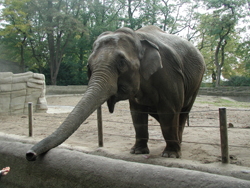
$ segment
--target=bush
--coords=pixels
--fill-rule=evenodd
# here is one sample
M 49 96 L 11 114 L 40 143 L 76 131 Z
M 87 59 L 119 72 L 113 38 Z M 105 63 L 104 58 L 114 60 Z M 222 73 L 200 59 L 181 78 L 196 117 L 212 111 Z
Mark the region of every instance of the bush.
M 238 76 L 234 76 L 230 78 L 229 81 L 223 82 L 223 86 L 250 86 L 250 77 Z
M 59 86 L 76 85 L 88 85 L 87 70 L 84 69 L 86 68 L 79 68 L 79 65 L 66 62 L 62 62 L 62 63 L 59 70 L 57 78 L 57 83 L 55 84 Z M 46 85 L 51 85 L 51 83 L 50 70 L 48 66 L 45 66 L 42 71 L 42 74 L 44 74 L 46 79 Z

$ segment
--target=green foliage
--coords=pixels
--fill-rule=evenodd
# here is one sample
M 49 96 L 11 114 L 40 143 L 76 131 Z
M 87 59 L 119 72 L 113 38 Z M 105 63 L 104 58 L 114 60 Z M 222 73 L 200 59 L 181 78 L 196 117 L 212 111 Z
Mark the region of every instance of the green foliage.
M 246 15 L 249 16 L 249 12 L 245 11 L 247 4 L 245 0 L 178 0 L 174 1 L 158 0 L 104 0 L 88 0 L 84 1 L 80 0 L 60 0 L 56 1 L 50 0 L 0 0 L 0 4 L 4 7 L 0 15 L 0 20 L 5 20 L 0 31 L 0 52 L 1 58 L 19 62 L 29 70 L 45 74 L 47 84 L 68 85 L 87 84 L 86 68 L 88 57 L 91 52 L 93 43 L 100 34 L 105 31 L 114 31 L 119 28 L 125 26 L 136 30 L 145 25 L 154 25 L 158 26 L 163 30 L 172 34 L 179 34 L 185 30 L 185 38 L 197 44 L 203 55 L 207 65 L 206 79 L 210 78 L 213 71 L 217 71 L 220 66 L 223 77 L 229 79 L 234 76 L 250 76 L 250 52 L 249 38 L 242 38 L 240 34 L 244 31 L 247 31 L 247 24 Z M 245 26 L 239 30 L 236 26 L 242 18 Z M 222 57 L 224 58 L 224 63 L 220 65 Z M 201 4 L 205 5 L 208 11 L 207 12 Z M 214 64 L 217 57 L 218 65 Z M 219 49 L 219 53 L 215 54 L 217 48 Z
M 0 29 L 0 34 L 1 38 L 0 39 L 2 46 L 6 47 L 7 48 L 2 52 L 4 57 L 9 60 L 15 61 L 19 61 L 22 68 L 24 70 L 28 63 L 33 63 L 31 61 L 27 61 L 26 65 L 25 63 L 24 65 L 24 58 L 27 58 L 29 55 L 29 53 L 25 53 L 23 50 L 27 45 L 27 38 L 30 38 L 29 31 L 31 27 L 31 22 L 28 18 L 28 14 L 27 13 L 30 0 L 6 0 L 2 1 L 2 6 L 5 6 L 0 17 L 0 20 L 5 20 L 3 21 L 10 23 L 5 25 L 2 24 L 2 26 L 5 26 L 4 29 Z M 6 53 L 6 49 L 11 49 L 13 51 L 9 53 Z M 12 54 L 14 53 L 15 55 Z
M 73 61 L 69 59 L 70 60 L 63 63 L 62 64 L 58 74 L 57 81 L 57 85 L 65 85 L 63 86 L 70 85 L 87 85 L 88 83 L 87 73 L 87 69 L 85 65 L 85 67 L 80 67 L 80 65 L 75 61 Z M 49 81 L 51 85 L 51 81 L 49 78 L 47 82 L 48 83 Z M 79 69 L 82 69 L 82 71 L 79 71 Z
M 241 63 L 240 67 L 243 71 L 242 70 L 241 74 L 247 77 L 250 77 L 250 40 L 248 39 L 238 45 L 238 47 L 236 51 L 237 56 L 238 56 L 242 63 Z
M 207 77 L 213 73 L 211 72 L 216 72 L 217 75 L 216 86 L 219 86 L 220 82 L 221 74 L 223 77 L 228 79 L 233 76 L 242 74 L 244 71 L 242 65 L 242 57 L 238 54 L 236 52 L 240 45 L 241 44 L 240 33 L 243 30 L 236 27 L 240 19 L 247 15 L 242 10 L 245 8 L 246 2 L 245 0 L 237 1 L 239 0 L 200 0 L 205 3 L 207 8 L 211 10 L 209 13 L 201 14 L 200 17 L 200 21 L 199 28 L 201 40 L 199 47 L 207 63 Z
M 229 80 L 229 81 L 224 82 L 223 85 L 226 86 L 250 86 L 250 77 L 238 76 L 232 76 Z

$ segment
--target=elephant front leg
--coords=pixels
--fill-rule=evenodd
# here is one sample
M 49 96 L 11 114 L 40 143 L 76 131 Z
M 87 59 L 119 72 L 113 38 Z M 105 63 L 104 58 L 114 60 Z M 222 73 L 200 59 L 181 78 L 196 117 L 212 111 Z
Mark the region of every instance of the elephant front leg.
M 131 148 L 130 153 L 133 154 L 148 154 L 149 152 L 149 150 L 147 144 L 149 136 L 148 131 L 148 115 L 144 106 L 139 105 L 134 102 L 130 101 L 130 106 L 131 114 L 135 130 L 136 136 L 136 140 L 134 146 Z
M 166 147 L 163 152 L 162 155 L 163 157 L 172 158 L 177 158 L 181 157 L 181 143 L 179 139 L 179 116 L 177 115 L 165 115 L 164 117 L 160 117 L 160 122 L 163 135 L 164 138 L 166 142 Z

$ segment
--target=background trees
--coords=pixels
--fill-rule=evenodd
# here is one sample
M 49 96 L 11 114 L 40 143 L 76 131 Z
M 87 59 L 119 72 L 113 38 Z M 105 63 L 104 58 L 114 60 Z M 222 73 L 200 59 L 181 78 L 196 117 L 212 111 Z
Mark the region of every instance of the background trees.
M 216 86 L 220 86 L 221 73 L 223 73 L 224 78 L 230 78 L 230 75 L 240 73 L 237 69 L 239 64 L 238 63 L 236 51 L 237 47 L 240 43 L 239 36 L 241 30 L 236 28 L 236 27 L 240 20 L 240 18 L 245 17 L 243 8 L 246 3 L 245 1 L 233 0 L 229 1 L 225 0 L 216 0 L 218 1 L 210 0 L 204 0 L 203 3 L 206 4 L 207 9 L 212 11 L 210 13 L 202 14 L 200 17 L 200 23 L 199 27 L 202 34 L 202 42 L 200 48 L 202 52 L 207 54 L 207 51 L 210 51 L 210 57 L 204 56 L 206 60 L 211 60 L 207 68 L 216 73 Z
M 166 32 L 180 36 L 194 43 L 204 56 L 207 65 L 207 69 L 204 80 L 211 80 L 212 73 L 216 79 L 216 86 L 220 85 L 220 78 L 230 79 L 236 77 L 250 77 L 250 45 L 249 26 L 250 7 L 249 0 L 161 0 L 50 0 L 0 0 L 0 4 L 2 8 L 0 15 L 2 26 L 0 30 L 0 54 L 2 59 L 10 60 L 18 62 L 23 72 L 29 70 L 45 74 L 47 84 L 68 85 L 83 84 L 87 84 L 86 67 L 87 63 L 87 59 L 91 51 L 92 45 L 97 36 L 103 32 L 109 30 L 113 31 L 124 26 L 136 29 L 146 25 L 156 25 Z

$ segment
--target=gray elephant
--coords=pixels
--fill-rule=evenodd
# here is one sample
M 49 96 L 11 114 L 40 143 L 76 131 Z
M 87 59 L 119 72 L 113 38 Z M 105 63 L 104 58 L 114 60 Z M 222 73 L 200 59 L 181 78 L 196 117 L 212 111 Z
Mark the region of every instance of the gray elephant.
M 101 34 L 93 44 L 93 51 L 90 56 L 88 62 L 88 68 L 89 84 L 86 92 L 80 101 L 58 129 L 49 136 L 32 147 L 26 154 L 27 160 L 35 160 L 38 155 L 47 151 L 57 146 L 63 142 L 76 131 L 81 124 L 101 105 L 107 101 L 108 107 L 111 114 L 114 110 L 115 104 L 119 101 L 128 99 L 129 101 L 132 118 L 136 134 L 136 140 L 134 145 L 131 149 L 130 153 L 135 154 L 147 154 L 149 151 L 147 144 L 149 138 L 148 129 L 148 115 L 154 117 L 159 123 L 166 143 L 166 147 L 161 156 L 168 157 L 181 157 L 181 147 L 182 135 L 186 120 L 194 102 L 200 86 L 205 68 L 204 60 L 201 54 L 191 43 L 176 36 L 167 34 L 154 26 L 148 26 L 135 31 L 128 28 L 123 28 L 119 29 L 114 32 L 105 32 Z

